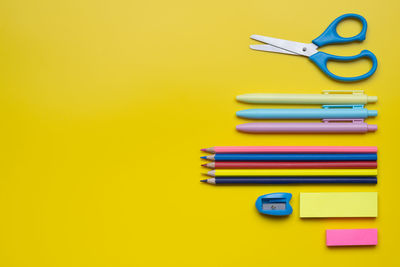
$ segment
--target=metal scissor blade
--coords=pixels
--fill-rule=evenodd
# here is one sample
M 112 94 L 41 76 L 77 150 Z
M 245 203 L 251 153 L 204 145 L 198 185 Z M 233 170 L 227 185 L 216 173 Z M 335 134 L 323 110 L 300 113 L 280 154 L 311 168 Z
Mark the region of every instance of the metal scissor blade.
M 255 50 L 262 51 L 272 52 L 288 54 L 293 55 L 298 55 L 294 53 L 287 50 L 282 49 L 275 47 L 271 45 L 250 45 L 250 48 Z
M 312 43 L 309 44 L 291 41 L 275 38 L 258 35 L 252 35 L 251 38 L 258 41 L 269 44 L 270 45 L 293 53 L 297 55 L 310 56 L 316 53 L 318 47 Z

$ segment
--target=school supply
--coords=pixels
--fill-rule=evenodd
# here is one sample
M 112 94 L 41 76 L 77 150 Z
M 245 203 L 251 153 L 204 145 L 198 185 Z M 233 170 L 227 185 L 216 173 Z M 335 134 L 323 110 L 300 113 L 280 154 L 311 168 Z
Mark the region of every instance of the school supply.
M 374 103 L 378 100 L 377 96 L 369 96 L 365 95 L 363 90 L 323 90 L 321 94 L 267 94 L 261 93 L 240 95 L 236 97 L 238 101 L 251 104 L 310 104 L 333 105 L 354 105 L 361 104 Z
M 316 109 L 317 108 L 311 109 L 252 109 L 242 110 L 235 113 L 239 117 L 249 119 L 364 119 L 369 117 L 373 117 L 377 116 L 377 111 L 365 109 L 362 105 L 323 105 L 322 108 Z
M 199 180 L 204 183 L 215 184 L 377 184 L 377 178 L 375 177 L 318 177 L 262 177 L 264 178 L 256 177 L 247 178 L 235 177 L 222 177 L 218 178 L 214 178 Z
M 316 177 L 320 176 L 337 177 L 342 176 L 346 177 L 357 176 L 377 176 L 377 169 L 218 169 L 207 172 L 207 175 L 213 177 L 272 177 L 287 177 L 316 176 Z
M 378 232 L 376 228 L 371 229 L 330 229 L 326 230 L 326 245 L 329 246 L 368 246 L 377 245 L 378 241 Z
M 360 133 L 375 132 L 377 129 L 377 125 L 367 124 L 361 119 L 357 119 L 353 120 L 349 119 L 323 119 L 321 123 L 253 123 L 247 123 L 236 126 L 236 129 L 241 132 L 252 133 Z
M 261 196 L 257 198 L 255 205 L 257 209 L 260 213 L 269 215 L 278 216 L 286 216 L 291 214 L 293 210 L 289 202 L 290 202 L 292 195 L 293 194 L 287 193 L 272 193 L 270 194 L 266 194 Z
M 271 162 L 263 161 L 259 162 L 245 161 L 217 161 L 203 164 L 201 165 L 204 167 L 215 169 L 377 169 L 377 161 L 335 161 L 313 162 Z
M 377 161 L 377 153 L 349 153 L 347 154 L 215 154 L 206 156 L 202 156 L 201 158 L 213 161 Z
M 378 200 L 377 196 L 377 192 L 337 192 L 335 193 L 300 193 L 300 217 L 303 218 L 332 217 L 377 217 L 378 208 L 377 204 Z
M 294 55 L 306 56 L 320 68 L 325 74 L 334 79 L 345 82 L 351 82 L 363 80 L 371 76 L 377 70 L 377 60 L 374 54 L 367 50 L 363 50 L 360 54 L 353 56 L 337 56 L 318 51 L 318 48 L 326 45 L 343 43 L 360 42 L 365 40 L 367 28 L 367 22 L 364 17 L 357 14 L 344 14 L 335 19 L 320 36 L 311 41 L 313 43 L 302 43 L 280 39 L 258 35 L 252 35 L 251 38 L 255 40 L 267 44 L 261 45 L 250 45 L 250 48 L 255 50 L 273 52 Z M 362 75 L 353 77 L 344 77 L 333 74 L 327 67 L 327 63 L 329 60 L 338 61 L 352 61 L 361 58 L 369 58 L 372 62 L 372 67 L 368 72 Z M 360 33 L 352 37 L 341 37 L 337 32 L 337 25 L 344 20 L 349 18 L 359 20 L 362 24 L 362 29 Z
M 258 153 L 377 153 L 377 146 L 215 146 L 209 148 L 201 149 L 201 151 L 212 153 L 218 153 L 227 154 L 231 153 L 234 154 L 238 154 L 245 153 L 243 154 Z

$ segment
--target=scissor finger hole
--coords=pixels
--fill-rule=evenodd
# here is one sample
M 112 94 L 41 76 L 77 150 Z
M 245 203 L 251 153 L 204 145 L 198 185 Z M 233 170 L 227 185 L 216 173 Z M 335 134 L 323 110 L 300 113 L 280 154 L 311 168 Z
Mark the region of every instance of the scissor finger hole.
M 363 25 L 361 21 L 357 19 L 353 18 L 347 18 L 343 20 L 337 25 L 336 30 L 338 35 L 344 38 L 347 38 L 352 37 L 357 35 L 362 31 Z
M 345 77 L 354 77 L 362 75 L 368 72 L 372 67 L 372 63 L 370 59 L 366 58 L 360 58 L 352 61 L 342 62 L 329 60 L 327 63 L 327 67 L 330 72 L 338 76 Z

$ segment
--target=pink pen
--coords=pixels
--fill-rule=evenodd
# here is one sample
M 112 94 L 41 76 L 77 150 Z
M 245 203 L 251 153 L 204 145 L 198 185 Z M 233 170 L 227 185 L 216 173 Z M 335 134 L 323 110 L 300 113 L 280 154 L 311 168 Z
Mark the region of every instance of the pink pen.
M 366 123 L 361 119 L 326 119 L 321 123 L 247 123 L 239 125 L 238 124 L 236 128 L 238 131 L 250 133 L 362 133 L 373 132 L 377 130 L 377 125 L 370 125 Z

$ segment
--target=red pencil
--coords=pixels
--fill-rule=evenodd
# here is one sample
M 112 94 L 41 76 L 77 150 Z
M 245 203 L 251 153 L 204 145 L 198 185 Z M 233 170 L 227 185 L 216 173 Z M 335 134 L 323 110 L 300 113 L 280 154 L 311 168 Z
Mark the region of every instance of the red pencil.
M 318 162 L 253 162 L 249 161 L 245 162 L 241 161 L 233 161 L 229 162 L 223 161 L 217 161 L 201 165 L 213 169 L 373 169 L 377 168 L 377 161 L 340 161 Z
M 377 153 L 377 146 L 214 146 L 216 147 L 205 148 L 200 150 L 209 153 L 234 154 L 248 154 L 255 153 L 262 154 L 275 153 L 279 154 L 292 153 L 305 154 L 303 153 L 320 154 L 332 154 L 337 153 L 341 154 L 346 153 Z

